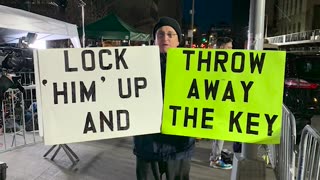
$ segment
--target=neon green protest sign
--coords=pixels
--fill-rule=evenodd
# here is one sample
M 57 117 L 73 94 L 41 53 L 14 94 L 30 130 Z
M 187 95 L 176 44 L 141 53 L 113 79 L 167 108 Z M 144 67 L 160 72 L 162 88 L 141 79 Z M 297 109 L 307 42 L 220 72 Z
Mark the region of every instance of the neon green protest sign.
M 163 110 L 162 133 L 167 134 L 214 139 L 252 143 L 276 144 L 280 142 L 282 115 L 282 108 L 285 62 L 285 52 L 277 51 L 230 50 L 192 49 L 178 49 L 169 49 L 167 56 L 167 64 L 164 105 Z

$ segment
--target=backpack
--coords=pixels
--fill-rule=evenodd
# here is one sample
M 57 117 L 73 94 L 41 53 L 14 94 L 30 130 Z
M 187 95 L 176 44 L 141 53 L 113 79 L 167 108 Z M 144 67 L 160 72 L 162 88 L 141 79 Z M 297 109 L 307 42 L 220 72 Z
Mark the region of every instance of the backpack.
M 232 164 L 233 162 L 233 153 L 231 151 L 227 151 L 223 150 L 221 152 L 221 158 L 224 163 L 228 164 Z

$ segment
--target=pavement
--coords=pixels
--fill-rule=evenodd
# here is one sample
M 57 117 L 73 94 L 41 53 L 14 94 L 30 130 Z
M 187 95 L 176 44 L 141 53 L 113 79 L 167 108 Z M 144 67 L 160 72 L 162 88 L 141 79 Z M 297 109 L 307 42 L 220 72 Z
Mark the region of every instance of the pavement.
M 46 158 L 42 156 L 49 150 L 51 146 L 46 146 L 41 142 L 19 147 L 12 150 L 0 153 L 0 161 L 7 163 L 8 167 L 7 172 L 7 180 L 122 180 L 135 179 L 135 157 L 132 152 L 132 137 L 127 138 L 123 138 L 67 144 L 76 154 L 80 160 L 74 166 L 65 152 L 61 149 L 53 160 L 50 159 L 56 150 L 55 148 Z M 195 155 L 192 161 L 190 176 L 190 180 L 230 180 L 232 170 L 225 170 L 210 168 L 208 165 L 208 158 L 211 151 L 211 141 L 202 140 L 196 143 Z M 276 180 L 273 169 L 266 167 L 266 180 Z M 224 148 L 232 150 L 232 142 L 225 142 Z
M 22 136 L 17 136 L 13 142 L 13 135 L 6 136 L 6 141 L 2 141 L 2 135 L 0 135 L 0 161 L 4 162 L 8 165 L 7 174 L 7 180 L 122 180 L 135 179 L 135 157 L 132 152 L 132 138 L 123 138 L 67 144 L 76 153 L 80 160 L 74 165 L 63 150 L 59 151 L 53 160 L 49 159 L 54 155 L 55 149 L 46 157 L 42 157 L 51 147 L 43 144 L 41 138 L 33 133 L 27 133 L 25 142 Z M 190 176 L 192 180 L 230 180 L 232 170 L 225 170 L 210 168 L 208 158 L 211 151 L 211 145 L 212 141 L 202 140 L 196 143 L 196 147 L 195 154 L 192 160 Z M 274 170 L 266 167 L 266 180 L 276 180 Z M 320 131 L 320 116 L 315 116 L 312 120 L 311 126 Z M 224 147 L 232 151 L 232 142 L 225 142 Z M 15 148 L 8 150 L 14 145 Z

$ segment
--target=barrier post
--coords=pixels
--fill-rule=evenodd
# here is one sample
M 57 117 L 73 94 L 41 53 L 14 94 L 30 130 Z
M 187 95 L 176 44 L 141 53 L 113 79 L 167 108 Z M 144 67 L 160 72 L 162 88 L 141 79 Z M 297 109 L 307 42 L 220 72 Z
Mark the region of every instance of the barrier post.
M 242 150 L 241 154 L 237 153 L 234 154 L 233 167 L 231 177 L 232 180 L 255 180 L 257 179 L 262 180 L 266 180 L 266 167 L 265 163 L 262 159 L 258 157 L 258 145 L 253 144 L 249 144 L 243 143 L 242 146 Z M 247 49 L 263 50 L 264 37 L 263 36 L 264 27 L 265 7 L 265 0 L 250 0 L 249 24 L 248 40 Z
M 320 157 L 319 153 L 320 145 L 320 134 L 317 130 L 312 127 L 308 125 L 306 125 L 302 131 L 300 144 L 299 147 L 299 154 L 297 171 L 297 180 L 312 179 L 319 179 L 320 177 Z

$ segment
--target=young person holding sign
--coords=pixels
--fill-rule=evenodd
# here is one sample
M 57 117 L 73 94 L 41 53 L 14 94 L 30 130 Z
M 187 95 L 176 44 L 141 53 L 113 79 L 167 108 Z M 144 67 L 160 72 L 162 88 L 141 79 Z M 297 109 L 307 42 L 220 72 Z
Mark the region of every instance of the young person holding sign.
M 193 153 L 195 142 L 193 138 L 160 134 L 153 134 L 134 137 L 134 153 L 136 156 L 136 175 L 138 180 L 148 180 L 152 179 L 158 180 L 164 175 L 167 180 L 189 180 L 190 163 L 191 157 Z M 166 55 L 168 49 L 178 47 L 181 41 L 181 29 L 177 21 L 168 17 L 162 17 L 155 26 L 153 30 L 153 36 L 155 39 L 155 45 L 158 45 L 160 50 L 160 56 L 162 83 L 163 90 L 164 90 L 166 66 Z
M 223 148 L 224 141 L 222 140 L 213 140 L 212 149 L 212 151 L 210 155 L 210 166 L 215 168 L 224 169 L 231 169 L 232 167 L 232 165 L 224 162 L 221 157 L 221 152 Z M 231 49 L 233 48 L 232 41 L 233 41 L 231 38 L 227 37 L 220 37 L 222 38 L 217 38 L 217 40 L 216 45 L 217 49 Z

